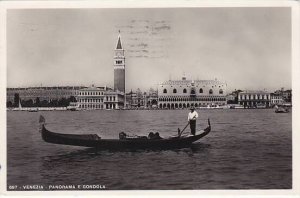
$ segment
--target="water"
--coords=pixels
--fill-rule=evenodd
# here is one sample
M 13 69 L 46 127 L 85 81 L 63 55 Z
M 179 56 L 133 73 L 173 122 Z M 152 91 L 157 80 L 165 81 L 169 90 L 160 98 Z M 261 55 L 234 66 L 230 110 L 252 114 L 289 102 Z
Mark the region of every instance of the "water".
M 43 141 L 38 130 L 38 121 L 40 113 L 46 118 L 47 129 L 56 132 L 86 134 L 91 133 L 97 133 L 103 138 L 118 138 L 118 133 L 122 131 L 129 132 L 140 135 L 146 135 L 151 131 L 159 131 L 162 136 L 175 135 L 178 127 L 182 128 L 187 124 L 187 110 L 139 111 L 113 111 L 39 112 L 35 113 L 25 112 L 7 112 L 7 152 L 8 166 L 7 181 L 8 186 L 18 185 L 18 191 L 22 185 L 44 185 L 44 191 L 50 185 L 88 185 L 105 185 L 106 189 L 133 189 L 137 190 L 152 189 L 160 190 L 169 189 L 292 189 L 292 114 L 276 114 L 273 110 L 267 109 L 260 110 L 198 110 L 199 116 L 197 123 L 197 129 L 207 127 L 207 118 L 211 119 L 212 129 L 211 133 L 189 148 L 158 151 L 140 151 L 132 152 L 128 151 L 112 152 L 72 146 L 50 144 Z

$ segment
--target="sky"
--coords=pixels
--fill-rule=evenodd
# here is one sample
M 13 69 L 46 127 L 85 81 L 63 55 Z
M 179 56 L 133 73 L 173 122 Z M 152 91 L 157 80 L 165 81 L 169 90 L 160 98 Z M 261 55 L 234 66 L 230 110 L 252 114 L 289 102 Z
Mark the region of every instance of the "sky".
M 184 73 L 188 79 L 210 80 L 215 79 L 226 82 L 229 90 L 240 89 L 261 90 L 265 89 L 271 91 L 282 88 L 291 89 L 291 8 L 270 7 L 238 8 L 116 8 L 82 9 L 12 9 L 7 11 L 7 87 L 13 87 L 44 86 L 91 85 L 101 86 L 105 85 L 113 87 L 113 58 L 118 36 L 120 30 L 122 43 L 126 56 L 126 91 L 133 90 L 139 88 L 146 91 L 165 81 L 181 79 Z

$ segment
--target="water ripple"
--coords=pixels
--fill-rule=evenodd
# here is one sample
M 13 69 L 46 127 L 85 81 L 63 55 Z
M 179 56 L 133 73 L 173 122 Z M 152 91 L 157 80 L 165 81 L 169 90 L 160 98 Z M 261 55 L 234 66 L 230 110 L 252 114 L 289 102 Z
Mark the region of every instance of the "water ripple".
M 45 185 L 54 184 L 101 184 L 106 185 L 108 189 L 159 189 L 163 190 L 168 189 L 292 189 L 292 175 L 291 114 L 277 115 L 271 110 L 217 110 L 205 111 L 200 110 L 197 125 L 198 129 L 206 127 L 208 116 L 212 124 L 212 132 L 206 137 L 195 143 L 191 148 L 157 151 L 149 150 L 121 151 L 115 152 L 62 145 L 49 144 L 42 141 L 38 129 L 38 114 L 23 112 L 7 112 L 8 168 L 7 181 L 9 185 L 41 184 Z M 43 112 L 47 122 L 47 127 L 53 131 L 68 133 L 97 133 L 103 138 L 118 138 L 119 131 L 126 131 L 140 135 L 146 135 L 150 131 L 159 131 L 162 136 L 177 135 L 177 128 L 185 127 L 187 111 L 177 111 L 92 111 L 70 112 Z

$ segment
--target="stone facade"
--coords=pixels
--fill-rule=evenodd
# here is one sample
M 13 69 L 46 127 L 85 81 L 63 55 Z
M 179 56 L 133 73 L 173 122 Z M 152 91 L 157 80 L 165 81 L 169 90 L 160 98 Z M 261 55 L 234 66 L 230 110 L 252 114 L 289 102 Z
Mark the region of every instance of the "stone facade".
M 281 94 L 271 93 L 270 98 L 271 96 L 271 105 L 276 105 L 283 104 L 284 103 L 284 99 L 282 95 Z
M 77 96 L 77 105 L 79 109 L 105 109 L 104 101 L 105 99 L 105 95 L 104 95 L 107 89 L 106 87 L 98 87 L 93 86 L 79 90 L 79 94 Z
M 170 80 L 165 82 L 158 85 L 158 108 L 163 109 L 189 108 L 191 106 L 198 107 L 203 106 L 214 105 L 212 104 L 219 105 L 226 105 L 226 93 L 227 83 L 216 80 L 187 80 L 184 76 L 181 80 Z
M 113 91 L 111 90 L 106 92 L 105 93 L 105 99 L 104 101 L 105 105 L 105 109 L 123 109 L 125 101 L 124 92 L 117 91 Z
M 270 107 L 271 97 L 269 92 L 265 91 L 255 91 L 250 90 L 246 91 L 243 91 L 239 93 L 238 99 L 238 103 L 246 108 L 256 108 L 263 107 L 267 108 Z
M 79 109 L 91 110 L 108 109 L 122 109 L 124 106 L 124 93 L 119 91 L 114 91 L 110 88 L 106 87 L 98 87 L 93 86 L 79 90 L 79 94 L 77 97 L 78 104 L 77 105 Z

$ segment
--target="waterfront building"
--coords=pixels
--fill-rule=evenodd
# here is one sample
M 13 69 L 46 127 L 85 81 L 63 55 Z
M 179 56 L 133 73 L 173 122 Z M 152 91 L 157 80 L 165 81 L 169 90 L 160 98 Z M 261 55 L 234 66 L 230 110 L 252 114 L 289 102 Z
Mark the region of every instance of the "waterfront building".
M 292 102 L 292 90 L 284 90 L 284 88 L 279 89 L 281 90 L 277 90 L 273 93 L 279 96 L 282 96 L 282 99 L 285 101 L 283 102 L 290 103 Z
M 290 102 L 291 104 L 292 100 L 292 90 L 284 90 L 282 96 L 283 94 L 283 98 L 285 102 Z
M 229 94 L 226 96 L 227 104 L 234 104 L 235 102 L 235 95 L 233 94 Z
M 275 105 L 283 104 L 284 102 L 283 96 L 280 94 L 276 93 L 272 93 L 270 94 L 271 100 L 271 104 L 272 106 Z
M 270 105 L 271 100 L 270 93 L 266 91 L 262 91 L 258 90 L 257 91 L 251 90 L 247 90 L 239 93 L 238 99 L 238 103 L 246 108 L 256 108 L 263 107 L 268 108 Z
M 132 109 L 143 108 L 147 107 L 147 103 L 148 99 L 147 93 L 145 92 L 143 93 L 139 88 L 135 91 L 132 91 L 132 90 L 128 93 L 126 95 L 127 108 Z
M 105 105 L 105 109 L 123 109 L 124 107 L 125 99 L 124 92 L 118 91 L 109 90 L 104 93 L 105 97 L 104 103 Z
M 138 108 L 145 108 L 147 107 L 148 97 L 146 92 L 143 92 L 139 89 L 137 89 L 137 104 Z
M 126 109 L 133 109 L 137 108 L 138 101 L 137 98 L 137 93 L 132 91 L 132 89 L 130 92 L 126 93 Z
M 158 100 L 158 95 L 157 90 L 155 90 L 151 88 L 150 88 L 148 97 L 147 106 L 147 107 L 152 108 L 157 108 Z
M 162 109 L 169 108 L 167 109 L 182 108 L 188 108 L 191 106 L 198 107 L 202 106 L 215 105 L 226 105 L 226 93 L 227 83 L 216 80 L 218 79 L 212 80 L 187 80 L 186 77 L 183 77 L 182 80 L 170 80 L 162 83 L 158 85 L 158 108 Z
M 114 90 L 116 91 L 120 91 L 124 93 L 125 93 L 125 51 L 122 46 L 120 34 L 119 33 L 117 44 L 115 51 L 114 60 Z
M 85 109 L 89 110 L 96 109 L 104 109 L 105 107 L 104 103 L 105 97 L 105 92 L 106 92 L 108 88 L 106 87 L 98 87 L 92 86 L 90 87 L 84 88 L 79 90 L 79 94 L 77 96 L 77 105 L 79 109 Z
M 17 94 L 21 101 L 27 101 L 32 100 L 33 103 L 36 103 L 36 100 L 50 102 L 54 100 L 59 100 L 63 98 L 67 99 L 73 96 L 74 97 L 78 95 L 80 89 L 84 88 L 84 86 L 52 86 L 48 87 L 36 87 L 16 88 L 7 88 L 7 102 L 15 103 L 14 102 L 15 96 Z

